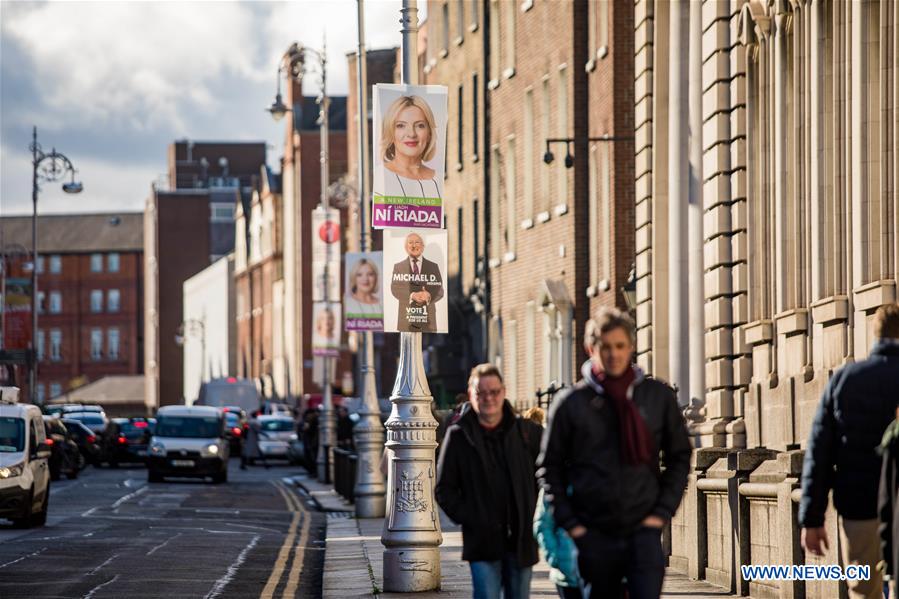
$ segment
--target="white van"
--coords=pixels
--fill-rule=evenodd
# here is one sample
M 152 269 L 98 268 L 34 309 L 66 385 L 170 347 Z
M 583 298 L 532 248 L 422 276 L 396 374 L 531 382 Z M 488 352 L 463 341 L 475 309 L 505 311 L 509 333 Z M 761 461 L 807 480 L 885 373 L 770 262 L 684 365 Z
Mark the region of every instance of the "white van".
M 18 387 L 0 387 L 0 518 L 11 519 L 18 527 L 43 526 L 47 518 L 50 479 L 49 466 L 50 449 L 46 442 L 45 427 L 40 409 L 36 406 L 18 403 Z
M 226 436 L 224 413 L 221 409 L 207 406 L 172 406 L 161 407 L 157 412 L 156 428 L 150 441 L 147 457 L 148 482 L 161 482 L 164 477 L 211 477 L 214 483 L 227 482 L 229 451 L 229 441 Z

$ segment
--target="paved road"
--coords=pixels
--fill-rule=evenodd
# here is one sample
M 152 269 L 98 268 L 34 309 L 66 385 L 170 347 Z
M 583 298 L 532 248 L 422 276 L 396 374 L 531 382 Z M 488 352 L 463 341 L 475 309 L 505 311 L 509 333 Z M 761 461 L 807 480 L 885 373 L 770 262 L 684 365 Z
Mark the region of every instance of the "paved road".
M 147 484 L 145 469 L 86 469 L 78 480 L 52 483 L 47 526 L 38 529 L 16 530 L 0 519 L 0 596 L 4 599 L 81 598 L 85 599 L 259 597 L 320 597 L 326 517 L 281 479 L 298 473 L 297 469 L 285 467 L 239 469 L 232 459 L 228 484 L 218 485 L 186 480 Z

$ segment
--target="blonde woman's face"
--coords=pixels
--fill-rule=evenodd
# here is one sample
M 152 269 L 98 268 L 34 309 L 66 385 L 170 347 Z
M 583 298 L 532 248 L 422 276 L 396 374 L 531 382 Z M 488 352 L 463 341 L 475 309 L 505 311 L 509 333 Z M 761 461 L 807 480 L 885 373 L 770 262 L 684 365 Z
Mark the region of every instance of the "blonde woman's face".
M 363 264 L 357 269 L 355 277 L 355 286 L 358 291 L 364 293 L 372 293 L 375 288 L 377 278 L 373 268 L 370 264 Z
M 429 142 L 430 133 L 428 124 L 423 111 L 416 106 L 409 106 L 399 112 L 394 128 L 394 139 L 396 152 L 410 158 L 419 158 L 424 152 Z

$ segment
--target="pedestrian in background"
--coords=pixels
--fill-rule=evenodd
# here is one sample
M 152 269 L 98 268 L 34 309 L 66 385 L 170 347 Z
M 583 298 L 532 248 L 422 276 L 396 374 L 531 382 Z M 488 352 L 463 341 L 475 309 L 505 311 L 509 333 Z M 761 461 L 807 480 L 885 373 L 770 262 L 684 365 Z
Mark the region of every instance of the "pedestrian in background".
M 261 425 L 259 419 L 255 417 L 250 420 L 241 453 L 241 469 L 246 469 L 247 465 L 253 465 L 257 459 L 261 459 L 267 470 L 269 466 L 261 449 L 259 443 L 261 432 Z
M 506 398 L 503 377 L 493 364 L 481 364 L 472 370 L 469 380 L 471 410 L 465 410 L 457 422 L 448 428 L 439 459 L 436 492 L 437 501 L 451 519 L 462 525 L 463 541 L 462 559 L 470 563 L 474 599 L 498 599 L 501 595 L 506 599 L 524 599 L 529 596 L 532 566 L 538 561 L 538 552 L 532 529 L 537 495 L 535 468 L 542 429 L 531 421 L 517 417 Z
M 889 580 L 889 597 L 896 597 L 897 590 L 896 577 L 899 572 L 899 549 L 895 542 L 899 537 L 899 514 L 895 513 L 899 505 L 899 498 L 897 494 L 899 490 L 899 407 L 896 408 L 896 419 L 886 428 L 879 450 L 882 456 L 882 465 L 878 497 L 879 528 L 881 543 L 881 557 L 883 561 L 882 575 Z
M 584 347 L 591 358 L 582 366 L 582 380 L 555 398 L 550 408 L 548 427 L 543 438 L 539 475 L 556 523 L 568 532 L 578 548 L 578 565 L 591 599 L 620 597 L 625 576 L 630 599 L 655 599 L 660 596 L 665 572 L 665 560 L 661 544 L 662 529 L 675 513 L 686 487 L 691 450 L 688 434 L 673 389 L 664 383 L 647 377 L 632 361 L 635 348 L 635 327 L 632 319 L 618 309 L 604 308 L 586 324 Z M 660 465 L 659 453 L 664 453 L 664 471 Z
M 533 406 L 524 412 L 523 417 L 543 427 L 545 420 L 545 411 L 541 407 L 537 406 Z
M 802 493 L 799 510 L 799 522 L 802 527 L 801 540 L 803 548 L 815 555 L 823 555 L 830 543 L 824 526 L 829 492 L 833 491 L 834 506 L 837 512 L 843 565 L 870 565 L 870 580 L 846 580 L 852 599 L 879 599 L 882 595 L 883 575 L 875 566 L 881 561 L 878 512 L 878 491 L 882 462 L 877 450 L 886 429 L 894 419 L 899 398 L 899 303 L 879 307 L 874 318 L 875 342 L 868 358 L 846 366 L 833 374 L 825 389 L 813 422 L 805 455 L 802 476 Z
M 550 567 L 549 579 L 556 587 L 561 599 L 582 599 L 583 595 L 577 564 L 577 549 L 573 541 L 564 529 L 557 525 L 552 515 L 552 511 L 541 488 L 538 498 L 534 522 L 534 534 L 540 548 L 543 558 Z

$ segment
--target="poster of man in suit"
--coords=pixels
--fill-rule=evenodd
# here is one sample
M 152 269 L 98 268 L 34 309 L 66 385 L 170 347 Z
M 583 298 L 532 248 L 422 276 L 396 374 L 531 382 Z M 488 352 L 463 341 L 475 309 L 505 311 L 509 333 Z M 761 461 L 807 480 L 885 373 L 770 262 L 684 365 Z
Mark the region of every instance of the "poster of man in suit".
M 384 269 L 391 268 L 383 283 L 384 313 L 384 332 L 409 332 L 448 333 L 447 303 L 445 299 L 444 275 L 446 271 L 447 237 L 445 230 L 400 229 L 386 229 L 384 233 Z

